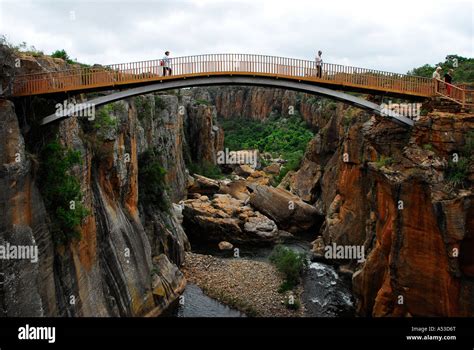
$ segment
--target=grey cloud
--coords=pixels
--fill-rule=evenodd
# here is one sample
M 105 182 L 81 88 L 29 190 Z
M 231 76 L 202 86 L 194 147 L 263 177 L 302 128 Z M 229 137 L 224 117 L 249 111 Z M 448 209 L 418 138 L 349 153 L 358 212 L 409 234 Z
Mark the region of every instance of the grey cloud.
M 47 52 L 64 48 L 73 56 L 86 63 L 112 63 L 158 58 L 166 48 L 175 55 L 228 52 L 256 53 L 313 59 L 316 51 L 323 49 L 325 61 L 403 72 L 415 66 L 440 61 L 450 52 L 473 57 L 472 3 L 468 1 L 438 1 L 436 6 L 419 6 L 413 9 L 409 1 L 393 7 L 376 5 L 381 3 L 368 0 L 318 2 L 304 1 L 213 1 L 201 3 L 189 0 L 173 1 L 31 1 L 21 2 L 0 0 L 0 33 L 7 34 L 10 40 L 17 42 L 25 41 Z M 70 19 L 70 11 L 74 11 L 75 20 Z

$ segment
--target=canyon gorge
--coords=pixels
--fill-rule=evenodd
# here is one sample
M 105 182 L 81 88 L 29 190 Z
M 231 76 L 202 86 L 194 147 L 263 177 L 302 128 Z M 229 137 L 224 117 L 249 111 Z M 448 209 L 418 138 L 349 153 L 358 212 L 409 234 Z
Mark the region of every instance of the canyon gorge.
M 3 282 L 0 286 L 0 306 L 4 316 L 162 316 L 174 309 L 190 280 L 212 298 L 230 306 L 249 316 L 325 316 L 320 309 L 305 315 L 312 285 L 334 273 L 340 281 L 322 288 L 343 289 L 353 309 L 350 316 L 474 316 L 474 161 L 474 113 L 442 111 L 428 104 L 412 128 L 329 99 L 293 91 L 262 87 L 220 86 L 174 90 L 128 98 L 100 108 L 94 121 L 73 117 L 42 127 L 38 120 L 51 113 L 60 101 L 48 96 L 9 100 L 0 98 L 0 209 L 0 242 L 21 245 L 38 245 L 39 263 L 21 260 L 0 261 Z M 204 268 L 224 281 L 219 264 L 250 273 L 257 267 L 268 274 L 278 274 L 265 259 L 245 259 L 246 251 L 263 252 L 278 244 L 290 244 L 304 240 L 311 263 L 309 270 L 315 273 L 294 290 L 303 305 L 296 312 L 282 306 L 277 292 L 277 302 L 264 298 L 259 301 L 265 308 L 233 302 L 212 289 L 212 283 L 202 272 Z M 290 119 L 297 115 L 312 134 L 300 163 L 276 181 L 286 162 L 277 155 L 269 155 L 256 169 L 241 164 L 225 170 L 223 177 L 211 178 L 198 171 L 206 166 L 217 167 L 217 153 L 225 149 L 226 136 L 225 121 L 239 122 Z M 78 182 L 81 206 L 85 210 L 75 238 L 57 242 L 57 213 L 53 207 L 44 172 L 64 169 L 45 169 L 45 148 L 53 142 L 61 152 L 76 152 L 77 160 L 64 171 Z M 57 70 L 69 66 L 62 59 L 21 55 L 21 74 Z M 325 246 L 363 246 L 365 260 L 328 261 L 324 256 Z M 15 59 L 3 50 L 2 83 L 13 75 Z M 279 278 L 266 276 L 264 282 L 254 278 L 247 288 L 278 288 Z M 237 293 L 250 277 L 235 275 Z M 106 92 L 72 96 L 77 103 Z M 221 242 L 228 244 L 228 255 L 217 248 Z M 232 256 L 239 247 L 242 257 Z

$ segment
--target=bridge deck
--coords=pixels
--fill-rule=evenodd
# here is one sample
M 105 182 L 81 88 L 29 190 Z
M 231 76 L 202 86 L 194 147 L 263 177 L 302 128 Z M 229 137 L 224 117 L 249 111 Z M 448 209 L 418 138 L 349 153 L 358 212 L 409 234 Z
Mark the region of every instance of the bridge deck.
M 162 60 L 154 60 L 96 67 L 87 67 L 75 69 L 17 76 L 13 83 L 12 96 L 24 96 L 68 92 L 82 92 L 144 85 L 164 81 L 200 77 L 237 75 L 263 77 L 271 77 L 309 83 L 326 87 L 358 92 L 386 94 L 409 98 L 426 97 L 431 97 L 435 95 L 435 82 L 431 79 L 420 77 L 328 63 L 323 63 L 321 76 L 317 77 L 317 69 L 315 61 L 269 56 L 246 54 L 209 54 L 203 55 L 173 58 L 169 60 L 169 65 L 172 70 L 172 76 L 163 76 Z

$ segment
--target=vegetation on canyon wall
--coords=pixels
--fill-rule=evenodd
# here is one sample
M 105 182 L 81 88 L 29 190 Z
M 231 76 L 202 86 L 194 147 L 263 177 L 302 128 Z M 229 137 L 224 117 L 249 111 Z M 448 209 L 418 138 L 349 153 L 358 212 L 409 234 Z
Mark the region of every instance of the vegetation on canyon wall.
M 160 209 L 164 211 L 169 211 L 169 202 L 165 199 L 166 185 L 166 170 L 162 167 L 156 150 L 152 149 L 144 152 L 139 159 L 139 167 L 140 169 L 138 177 L 139 185 L 139 195 L 142 203 L 150 203 L 157 204 Z
M 465 144 L 457 158 L 455 161 L 452 157 L 448 162 L 448 167 L 446 171 L 446 177 L 449 182 L 454 186 L 463 186 L 468 178 L 469 172 L 470 167 L 474 160 L 474 132 L 470 131 L 467 135 Z
M 66 244 L 73 239 L 80 239 L 80 233 L 79 227 L 82 221 L 89 213 L 82 203 L 82 195 L 79 180 L 70 173 L 74 166 L 81 163 L 81 156 L 80 152 L 65 148 L 56 139 L 45 146 L 41 154 L 41 159 L 40 174 L 39 178 L 41 191 L 47 208 L 51 214 L 53 236 L 56 244 Z
M 297 114 L 289 118 L 283 118 L 279 116 L 274 116 L 263 122 L 251 119 L 224 119 L 219 121 L 220 126 L 225 130 L 225 147 L 232 151 L 246 149 L 257 149 L 261 152 L 269 152 L 275 157 L 280 156 L 287 161 L 276 180 L 278 182 L 285 176 L 287 172 L 298 168 L 308 143 L 314 136 L 305 123 Z

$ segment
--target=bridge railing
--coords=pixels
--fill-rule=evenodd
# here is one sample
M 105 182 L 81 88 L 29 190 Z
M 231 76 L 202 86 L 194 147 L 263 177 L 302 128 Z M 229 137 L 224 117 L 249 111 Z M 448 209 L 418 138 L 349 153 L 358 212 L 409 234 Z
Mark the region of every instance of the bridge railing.
M 328 63 L 323 63 L 321 76 L 317 75 L 316 61 L 270 56 L 247 54 L 207 54 L 203 55 L 170 58 L 169 65 L 172 70 L 172 76 L 163 76 L 162 59 L 103 66 L 95 66 L 45 73 L 41 73 L 19 76 L 15 80 L 13 86 L 13 95 L 29 95 L 77 90 L 81 90 L 125 84 L 187 77 L 226 74 L 234 74 L 268 76 L 331 84 L 378 91 L 421 96 L 431 96 L 435 93 L 433 80 L 420 77 Z
M 441 96 L 445 98 L 453 101 L 460 104 L 464 107 L 469 107 L 474 106 L 474 90 L 468 89 L 468 86 L 464 84 L 462 85 L 453 85 L 446 82 L 442 80 L 436 79 L 436 83 L 435 90 L 436 95 Z

